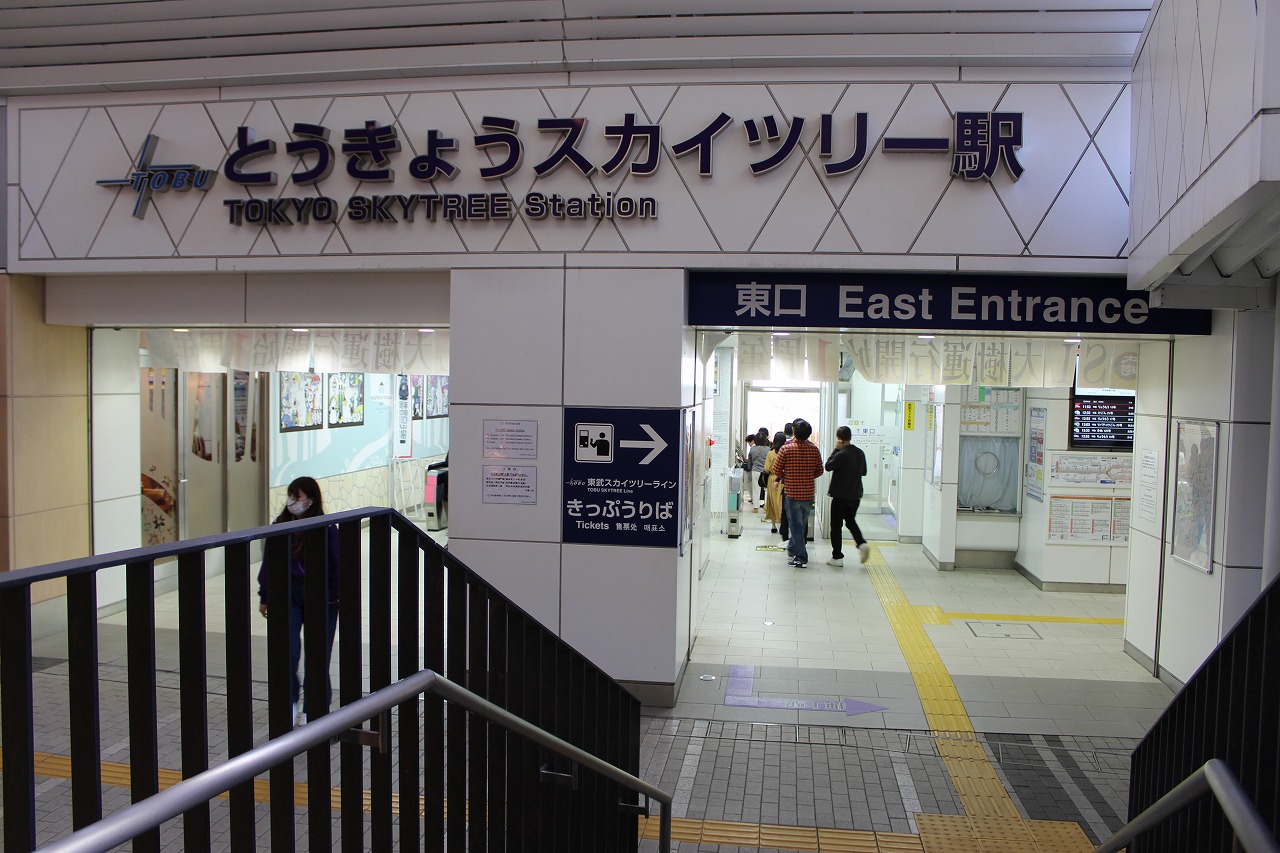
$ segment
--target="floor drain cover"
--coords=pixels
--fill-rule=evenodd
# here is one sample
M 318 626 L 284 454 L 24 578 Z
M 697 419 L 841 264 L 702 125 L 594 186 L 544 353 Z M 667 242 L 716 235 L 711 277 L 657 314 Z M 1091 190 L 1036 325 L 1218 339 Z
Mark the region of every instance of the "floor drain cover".
M 971 631 L 977 637 L 1003 639 L 1044 639 L 1030 624 L 1018 622 L 971 622 L 967 623 Z

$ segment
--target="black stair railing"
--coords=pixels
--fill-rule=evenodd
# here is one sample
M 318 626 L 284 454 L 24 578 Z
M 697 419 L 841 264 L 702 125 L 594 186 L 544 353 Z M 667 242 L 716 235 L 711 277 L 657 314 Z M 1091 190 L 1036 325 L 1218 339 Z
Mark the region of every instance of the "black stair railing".
M 1280 826 L 1280 677 L 1280 585 L 1271 583 L 1176 696 L 1134 752 L 1131 762 L 1129 817 L 1137 817 L 1212 760 L 1217 759 L 1238 779 L 1240 788 L 1274 838 Z M 1155 828 L 1133 840 L 1130 853 L 1200 853 L 1234 850 L 1235 834 L 1227 816 L 1214 797 L 1201 797 Z
M 254 544 L 260 541 L 268 579 L 268 613 L 288 612 L 290 536 L 301 536 L 306 564 L 304 658 L 323 658 L 328 577 L 328 527 L 338 530 L 337 703 L 343 705 L 426 668 L 608 763 L 637 776 L 639 760 L 639 701 L 392 509 L 369 508 L 284 524 L 0 574 L 0 755 L 3 761 L 3 851 L 22 853 L 103 817 L 103 708 L 128 707 L 127 756 L 131 802 L 154 795 L 177 769 L 186 779 L 292 729 L 286 619 L 267 619 L 265 643 L 255 634 Z M 192 807 L 178 821 L 185 851 L 210 850 L 212 825 L 225 832 L 231 851 L 251 851 L 263 834 L 273 851 L 304 849 L 466 851 L 635 851 L 638 841 L 634 794 L 498 726 L 447 708 L 439 698 L 413 696 L 400 703 L 377 728 L 309 749 L 300 767 L 291 759 L 270 770 L 264 788 L 245 781 L 220 800 Z M 32 584 L 63 577 L 67 585 L 67 677 L 41 673 L 38 697 L 33 665 Z M 72 821 L 48 837 L 39 837 L 36 756 L 61 758 L 58 744 L 70 754 Z M 122 566 L 126 576 L 126 628 L 98 623 L 98 574 Z M 177 558 L 178 627 L 175 636 L 156 630 L 156 564 Z M 103 671 L 120 664 L 99 660 L 103 635 L 123 629 L 127 647 L 123 680 Z M 42 714 L 39 741 L 34 720 L 60 688 L 68 711 L 67 732 L 53 731 Z M 210 598 L 221 595 L 225 643 L 210 643 Z M 170 828 L 158 827 L 134 839 L 134 851 L 157 851 Z M 306 704 L 319 712 L 328 707 L 322 679 L 307 684 Z M 224 571 L 207 578 L 206 564 L 219 560 Z

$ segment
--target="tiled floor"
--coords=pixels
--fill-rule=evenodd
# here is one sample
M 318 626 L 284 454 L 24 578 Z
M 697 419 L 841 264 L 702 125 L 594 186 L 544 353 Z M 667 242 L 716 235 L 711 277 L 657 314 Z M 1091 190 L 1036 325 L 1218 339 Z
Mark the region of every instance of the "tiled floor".
M 1125 820 L 1129 752 L 1172 695 L 1122 651 L 1122 595 L 1041 592 L 1015 572 L 934 570 L 919 545 L 895 543 L 891 524 L 864 523 L 875 547 L 869 564 L 861 565 L 850 542 L 842 569 L 824 564 L 830 553 L 826 541 L 811 542 L 808 568 L 789 569 L 778 537 L 748 513 L 741 538 L 714 537 L 711 562 L 699 586 L 700 626 L 676 708 L 644 708 L 640 775 L 675 794 L 676 851 L 718 853 L 788 850 L 846 851 L 1087 850 Z M 38 726 L 62 733 L 61 740 L 37 734 L 38 750 L 65 754 L 65 638 L 39 642 L 37 686 Z M 122 615 L 102 620 L 103 705 L 124 707 Z M 157 599 L 161 687 L 175 680 L 176 595 Z M 70 782 L 53 775 L 39 781 L 42 826 L 59 835 Z M 126 717 L 103 714 L 104 761 L 127 761 Z M 642 850 L 656 850 L 656 820 L 642 827 Z M 161 766 L 178 767 L 175 750 L 164 750 Z M 122 803 L 122 788 L 103 792 L 109 803 Z M 210 616 L 222 611 L 211 584 Z
M 1021 850 L 1086 850 L 1125 823 L 1129 752 L 1172 697 L 1171 691 L 1123 652 L 1123 595 L 1043 592 L 1015 572 L 972 570 L 939 573 L 918 545 L 897 543 L 891 519 L 862 521 L 873 546 L 872 560 L 864 567 L 846 542 L 844 567 L 832 567 L 827 541 L 810 542 L 808 568 L 790 569 L 780 539 L 748 512 L 740 539 L 717 536 L 700 590 L 701 623 L 676 708 L 645 708 L 645 776 L 677 790 L 677 817 L 711 822 L 717 831 L 699 836 L 688 828 L 679 850 L 717 851 L 766 849 L 751 827 L 794 824 L 854 833 L 842 842 L 815 841 L 796 850 L 971 849 L 997 837 Z M 966 813 L 984 807 L 966 768 L 984 764 L 1007 800 L 995 808 L 1022 821 Z M 744 828 L 735 846 L 724 845 L 724 824 Z

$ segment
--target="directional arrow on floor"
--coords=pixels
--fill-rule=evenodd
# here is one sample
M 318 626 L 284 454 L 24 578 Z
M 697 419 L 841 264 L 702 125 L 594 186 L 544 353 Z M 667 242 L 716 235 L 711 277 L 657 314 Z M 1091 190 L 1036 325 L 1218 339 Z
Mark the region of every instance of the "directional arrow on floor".
M 886 707 L 878 706 L 850 698 L 836 699 L 809 699 L 794 697 L 768 698 L 764 697 L 731 695 L 726 697 L 724 702 L 725 706 L 806 711 L 822 711 L 829 712 L 842 711 L 848 716 L 888 710 Z
M 746 665 L 732 665 L 726 683 L 726 693 L 724 703 L 727 706 L 790 710 L 801 710 L 835 712 L 842 711 L 849 716 L 889 709 L 851 698 L 833 699 L 824 699 L 793 697 L 764 698 L 753 695 L 754 668 Z

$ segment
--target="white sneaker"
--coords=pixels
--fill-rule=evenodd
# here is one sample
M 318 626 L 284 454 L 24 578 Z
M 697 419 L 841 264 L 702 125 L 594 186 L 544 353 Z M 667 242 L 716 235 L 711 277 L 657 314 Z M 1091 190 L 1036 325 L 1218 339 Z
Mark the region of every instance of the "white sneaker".
M 862 543 L 858 548 L 861 563 L 865 563 L 868 561 L 870 554 L 870 549 L 868 543 Z
M 831 566 L 838 567 L 843 567 L 843 558 L 831 558 L 826 561 L 826 564 Z

